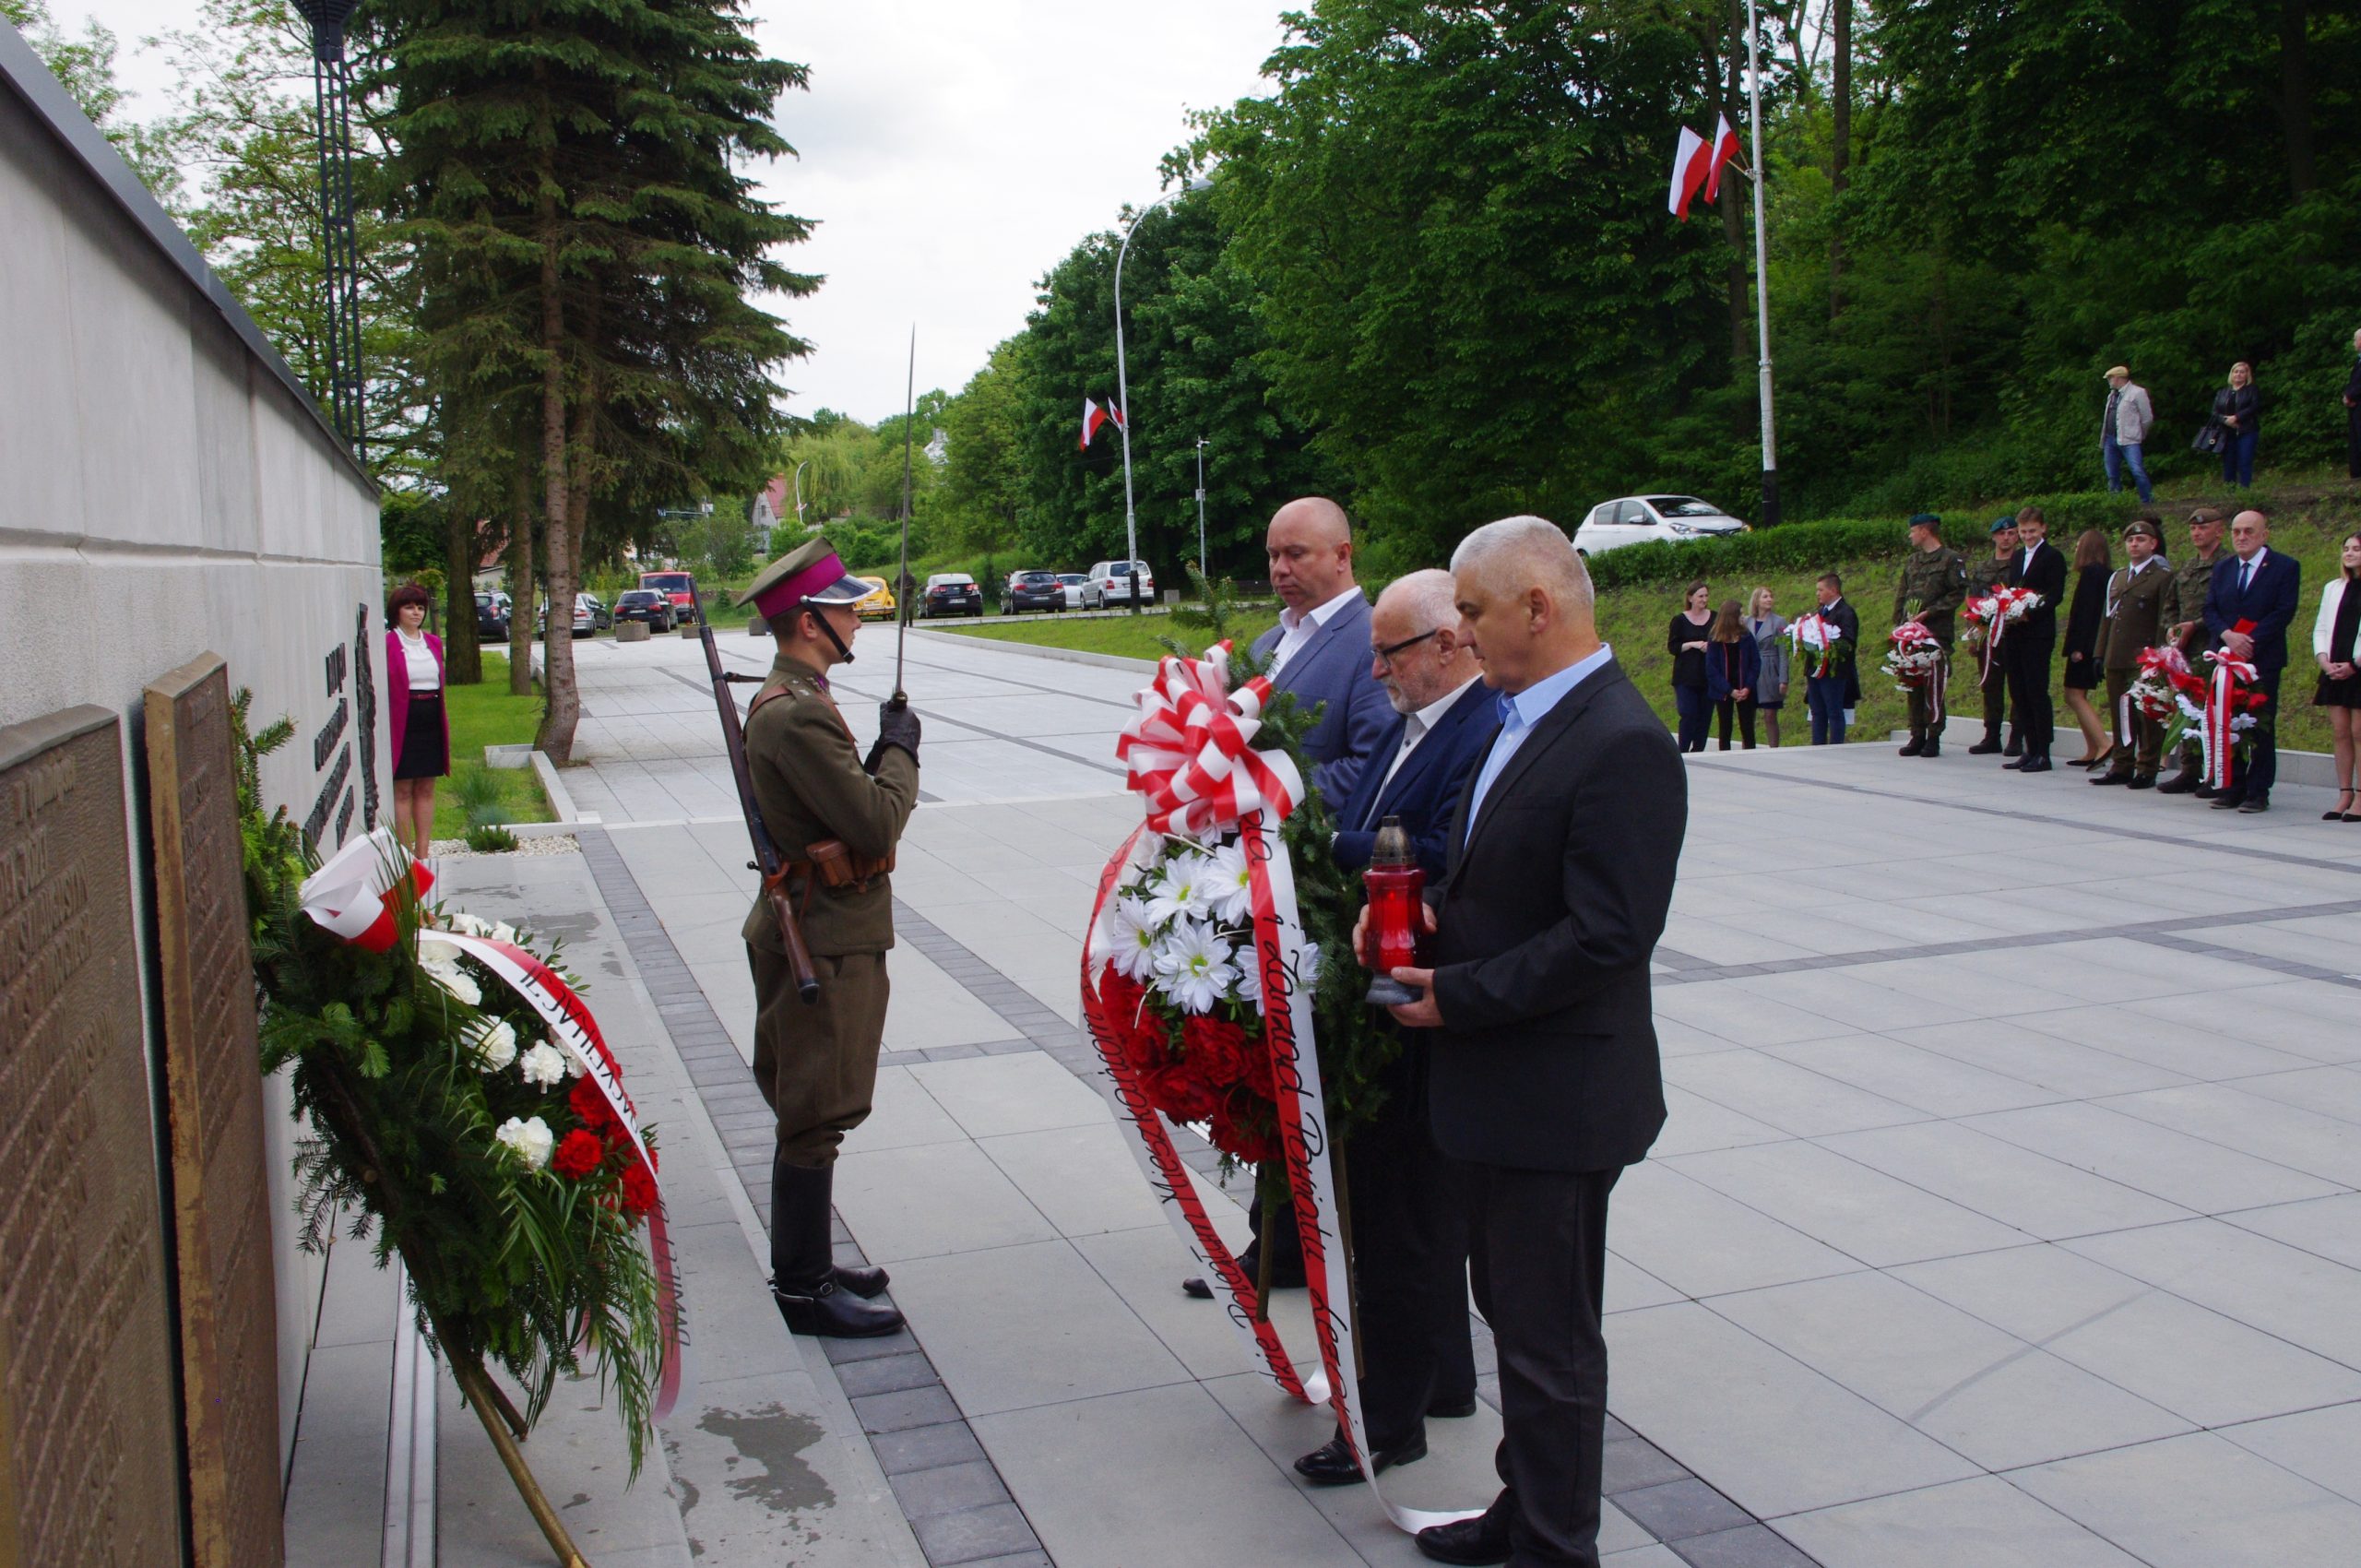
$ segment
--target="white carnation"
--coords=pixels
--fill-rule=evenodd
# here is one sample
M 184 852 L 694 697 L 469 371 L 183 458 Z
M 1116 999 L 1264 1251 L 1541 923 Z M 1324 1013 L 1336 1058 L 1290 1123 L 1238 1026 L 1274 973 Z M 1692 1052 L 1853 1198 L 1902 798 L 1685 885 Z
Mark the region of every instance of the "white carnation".
M 516 1037 L 513 1027 L 504 1020 L 488 1020 L 471 1042 L 477 1057 L 480 1070 L 488 1073 L 502 1071 L 516 1060 L 518 1051 Z
M 553 1148 L 555 1139 L 546 1123 L 540 1116 L 528 1119 L 510 1118 L 496 1131 L 496 1140 L 509 1147 L 528 1168 L 538 1170 L 547 1165 Z
M 479 918 L 463 911 L 446 911 L 444 917 L 449 928 L 463 934 L 477 937 L 483 937 L 490 934 L 492 928 L 489 924 Z
M 514 945 L 520 943 L 520 935 L 516 928 L 506 922 L 498 922 L 492 926 L 489 934 L 492 940 Z
M 421 966 L 424 973 L 456 999 L 471 1007 L 480 1005 L 482 1000 L 480 986 L 457 965 L 458 950 L 447 943 L 431 942 L 435 956 L 430 956 L 430 941 L 422 939 L 421 943 Z
M 518 1063 L 520 1073 L 527 1082 L 546 1087 L 563 1082 L 566 1076 L 566 1060 L 564 1054 L 544 1040 L 537 1042 L 523 1054 Z

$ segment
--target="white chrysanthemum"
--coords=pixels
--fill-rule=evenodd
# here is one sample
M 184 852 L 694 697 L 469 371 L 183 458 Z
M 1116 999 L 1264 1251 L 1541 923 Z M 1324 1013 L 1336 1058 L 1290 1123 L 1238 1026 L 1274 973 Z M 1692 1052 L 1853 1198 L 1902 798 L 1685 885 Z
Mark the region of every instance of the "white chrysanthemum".
M 469 936 L 482 937 L 489 935 L 492 928 L 489 923 L 477 917 L 464 911 L 445 911 L 443 919 L 451 930 Z
M 564 1058 L 566 1073 L 569 1078 L 579 1078 L 587 1075 L 587 1066 L 572 1051 L 562 1052 Z M 552 1049 L 558 1049 L 553 1039 L 548 1040 Z
M 1157 926 L 1176 918 L 1191 921 L 1210 913 L 1207 873 L 1211 866 L 1206 857 L 1192 851 L 1178 851 L 1165 861 L 1158 873 L 1148 882 L 1147 913 Z
M 1238 981 L 1239 972 L 1233 962 L 1235 951 L 1212 926 L 1182 920 L 1157 948 L 1154 959 L 1157 989 L 1186 1012 L 1202 1015 L 1213 1009 Z
M 487 1020 L 472 1041 L 480 1070 L 488 1073 L 504 1070 L 516 1060 L 518 1050 L 515 1029 L 505 1020 Z
M 1214 849 L 1206 858 L 1205 892 L 1213 915 L 1226 922 L 1240 922 L 1248 919 L 1251 909 L 1251 867 L 1241 842 L 1234 841 Z
M 510 1118 L 495 1132 L 496 1140 L 508 1147 L 530 1169 L 540 1169 L 549 1162 L 555 1140 L 546 1123 L 539 1116 L 528 1119 Z
M 516 927 L 506 922 L 496 922 L 492 928 L 490 933 L 492 940 L 514 945 L 520 943 L 520 934 Z
M 1116 902 L 1110 923 L 1111 961 L 1119 973 L 1144 984 L 1149 982 L 1155 973 L 1154 956 L 1157 943 L 1157 931 L 1158 922 L 1151 917 L 1146 900 L 1136 897 L 1123 897 Z
M 1241 951 L 1237 956 L 1236 964 L 1239 973 L 1235 990 L 1237 994 L 1260 1012 L 1263 1006 L 1263 994 L 1259 961 L 1251 932 L 1247 932 Z
M 555 1086 L 564 1080 L 566 1074 L 566 1060 L 564 1054 L 543 1039 L 536 1043 L 518 1060 L 518 1069 L 526 1081 L 544 1087 Z

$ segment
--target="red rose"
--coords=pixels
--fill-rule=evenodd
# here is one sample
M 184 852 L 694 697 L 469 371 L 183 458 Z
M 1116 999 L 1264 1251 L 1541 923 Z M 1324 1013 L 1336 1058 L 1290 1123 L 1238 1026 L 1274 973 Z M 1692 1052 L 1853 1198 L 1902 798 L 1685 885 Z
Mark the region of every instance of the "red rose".
M 1244 1081 L 1251 1072 L 1254 1049 L 1241 1026 L 1207 1015 L 1188 1017 L 1182 1025 L 1183 1055 L 1207 1083 L 1225 1087 Z
M 595 1171 L 604 1159 L 606 1149 L 602 1141 L 593 1133 L 579 1128 L 568 1133 L 556 1147 L 552 1158 L 552 1167 L 559 1175 L 570 1180 L 581 1181 Z
M 1142 1086 L 1151 1104 L 1175 1123 L 1205 1121 L 1215 1113 L 1220 1103 L 1220 1091 L 1202 1079 L 1186 1063 L 1158 1065 L 1141 1075 Z
M 622 1197 L 623 1212 L 630 1218 L 636 1220 L 652 1211 L 657 1206 L 658 1195 L 656 1181 L 646 1165 L 635 1159 L 623 1169 L 622 1180 Z
M 1272 1106 L 1235 1090 L 1216 1108 L 1210 1119 L 1209 1137 L 1213 1145 L 1242 1162 L 1259 1164 L 1275 1161 L 1281 1156 L 1275 1116 Z

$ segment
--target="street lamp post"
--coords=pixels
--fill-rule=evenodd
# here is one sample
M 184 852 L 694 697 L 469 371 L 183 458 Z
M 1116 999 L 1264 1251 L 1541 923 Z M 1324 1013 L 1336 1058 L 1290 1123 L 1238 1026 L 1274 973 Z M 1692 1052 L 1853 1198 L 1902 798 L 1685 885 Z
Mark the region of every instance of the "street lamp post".
M 1774 370 L 1769 334 L 1764 181 L 1767 173 L 1762 154 L 1759 31 L 1755 0 L 1747 0 L 1750 126 L 1753 172 L 1754 240 L 1756 255 L 1759 350 L 1759 392 L 1762 431 L 1762 525 L 1774 528 L 1781 521 L 1774 410 Z
M 1178 196 L 1209 187 L 1210 181 L 1202 178 L 1192 180 L 1180 191 L 1163 196 L 1135 215 L 1121 244 L 1114 277 L 1114 311 L 1118 361 L 1118 425 L 1121 445 L 1124 478 L 1127 561 L 1131 604 L 1133 614 L 1141 612 L 1137 569 L 1138 552 L 1133 477 L 1129 438 L 1132 412 L 1129 405 L 1121 286 L 1122 268 L 1130 243 L 1145 218 Z
M 326 310 L 325 347 L 331 417 L 358 457 L 364 456 L 365 424 L 361 361 L 358 254 L 351 177 L 350 67 L 345 53 L 345 28 L 359 0 L 298 0 L 298 8 L 310 27 L 314 58 L 317 146 Z
M 1210 582 L 1210 568 L 1207 557 L 1204 510 L 1205 493 L 1204 469 L 1204 449 L 1208 444 L 1206 438 L 1200 436 L 1195 442 L 1197 459 L 1197 483 L 1195 493 L 1199 539 L 1198 564 L 1201 574 L 1204 574 Z

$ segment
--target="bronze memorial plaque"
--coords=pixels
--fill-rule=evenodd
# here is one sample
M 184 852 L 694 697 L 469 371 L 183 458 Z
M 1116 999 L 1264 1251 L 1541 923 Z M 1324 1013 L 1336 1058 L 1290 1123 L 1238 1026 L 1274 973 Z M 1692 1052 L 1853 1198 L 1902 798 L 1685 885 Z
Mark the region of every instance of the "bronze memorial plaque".
M 134 931 L 119 723 L 113 712 L 82 705 L 0 731 L 0 1478 L 1 1546 L 12 1541 L 20 1568 L 142 1568 L 181 1562 L 175 1420 L 160 1206 Z
M 229 683 L 223 660 L 208 654 L 145 687 L 146 735 L 179 1291 L 181 1352 L 195 1568 L 277 1568 L 283 1562 L 275 1302 L 256 1009 L 247 926 Z

